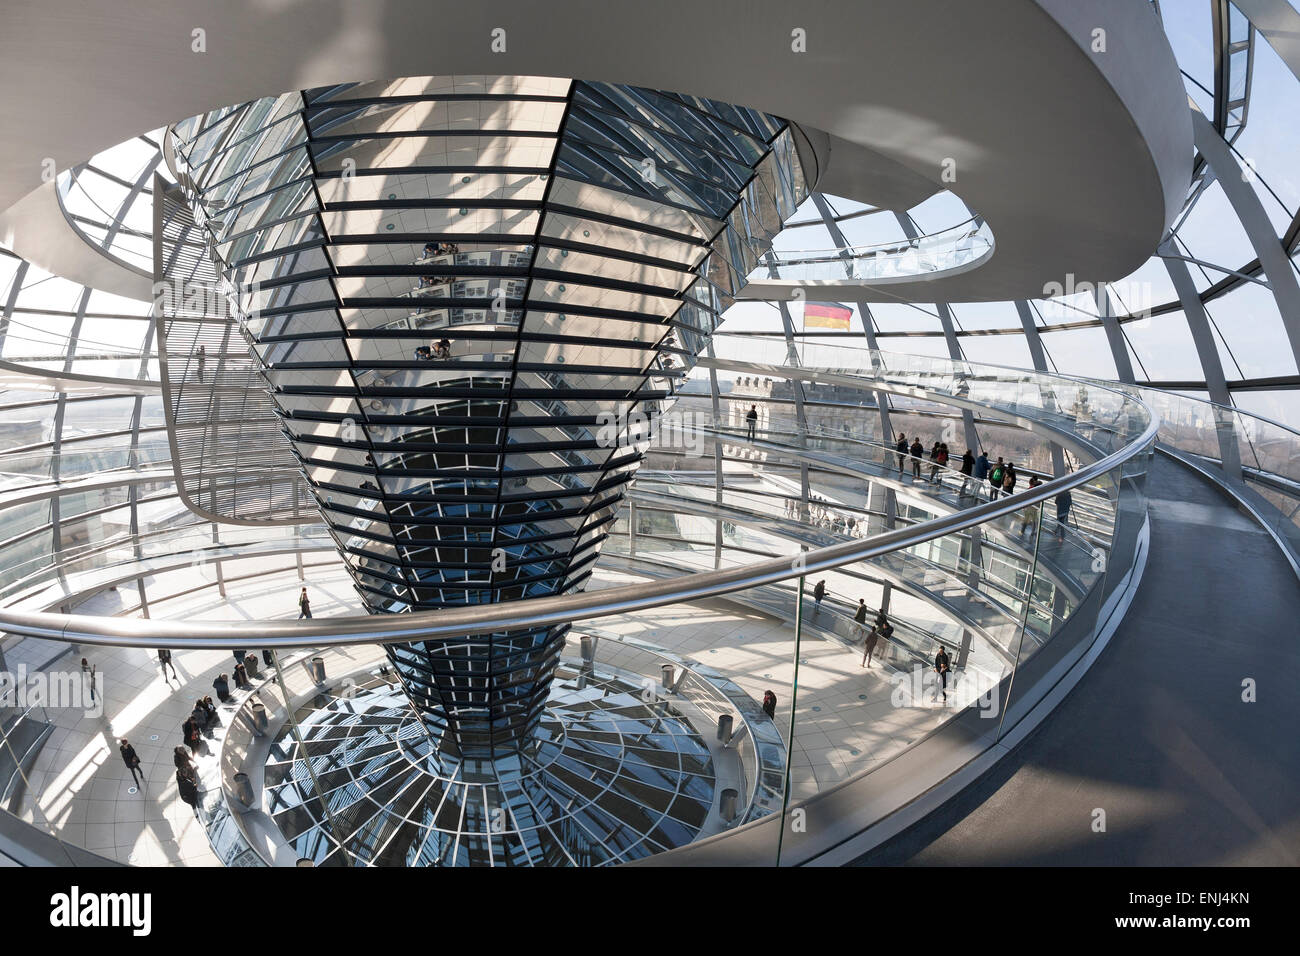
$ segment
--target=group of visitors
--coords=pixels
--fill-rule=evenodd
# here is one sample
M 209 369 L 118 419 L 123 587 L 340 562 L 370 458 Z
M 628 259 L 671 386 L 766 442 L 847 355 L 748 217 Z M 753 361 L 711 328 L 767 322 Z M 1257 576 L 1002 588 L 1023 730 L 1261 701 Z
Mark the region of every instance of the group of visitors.
M 189 716 L 182 725 L 183 742 L 196 756 L 202 746 L 202 740 L 205 735 L 209 735 L 212 727 L 221 725 L 217 712 L 217 707 L 210 696 L 197 699 Z
M 415 349 L 414 356 L 417 361 L 430 361 L 436 359 L 447 359 L 451 357 L 451 344 L 448 338 L 444 337 L 432 346 L 420 346 Z
M 900 432 L 895 447 L 897 458 L 897 465 L 900 478 L 904 476 L 906 463 L 910 460 L 913 480 L 921 480 L 923 465 L 927 455 L 919 436 L 915 436 L 909 445 L 906 435 Z M 940 484 L 939 474 L 942 469 L 949 467 L 950 451 L 946 442 L 934 441 L 928 454 L 930 469 L 928 478 L 923 479 L 933 484 Z M 969 448 L 963 460 L 963 465 L 970 454 Z
M 426 259 L 441 255 L 453 255 L 457 254 L 459 250 L 457 244 L 449 242 L 429 242 L 424 245 L 422 258 Z
M 196 699 L 192 709 L 181 725 L 182 741 L 173 751 L 179 795 L 198 814 L 199 781 L 194 759 L 204 747 L 204 738 L 211 735 L 211 730 L 222 725 L 217 706 L 211 695 Z M 258 676 L 257 658 L 243 649 L 231 650 L 235 661 L 233 681 L 237 688 L 252 689 L 249 673 Z M 143 789 L 146 781 L 141 759 L 128 738 L 119 738 L 119 753 L 136 786 Z M 160 648 L 156 652 L 163 678 L 179 680 L 170 649 Z M 223 672 L 214 679 L 213 686 L 221 702 L 231 701 L 230 686 L 232 678 Z M 97 669 L 85 657 L 80 665 L 93 695 L 97 684 Z M 310 617 L 310 602 L 304 587 L 300 597 L 300 617 Z M 265 666 L 272 666 L 274 659 L 271 651 L 265 649 L 260 652 Z
M 894 633 L 894 627 L 889 621 L 887 614 L 883 608 L 878 611 L 872 624 L 868 627 L 867 621 L 869 609 L 861 597 L 853 617 L 856 632 L 864 638 L 864 653 L 862 666 L 869 667 L 876 648 L 883 639 L 887 643 Z M 813 620 L 817 620 L 823 602 L 829 592 L 824 579 L 817 582 L 813 590 L 814 606 Z
M 962 456 L 959 471 L 963 478 L 958 497 L 978 496 L 980 487 L 987 481 L 989 501 L 1014 493 L 1020 478 L 1016 464 L 999 456 L 991 462 L 988 453 L 982 449 L 976 457 L 968 447 Z M 910 459 L 913 479 L 921 479 L 925 450 L 918 435 L 909 443 L 905 435 L 900 432 L 895 447 L 899 477 L 904 477 L 906 462 Z M 935 442 L 929 452 L 930 470 L 928 481 L 937 484 L 939 471 L 950 463 L 947 443 Z M 1063 542 L 1072 504 L 1072 497 L 1067 489 L 1055 497 L 1057 517 L 1056 537 Z M 1039 508 L 1031 506 L 1022 513 L 1021 536 L 1038 523 Z M 1041 478 L 1031 475 L 1028 487 L 1032 489 L 1041 485 Z
M 174 748 L 173 754 L 179 795 L 183 801 L 193 809 L 198 817 L 198 804 L 199 790 L 198 771 L 190 752 L 184 744 Z M 130 771 L 135 784 L 143 790 L 146 780 L 139 757 L 135 749 L 126 738 L 120 738 L 119 751 L 125 764 Z
M 858 608 L 855 614 L 855 621 L 861 631 L 865 632 L 863 661 L 861 666 L 870 668 L 872 657 L 877 646 L 882 639 L 887 645 L 894 632 L 894 627 L 889 621 L 886 613 L 883 608 L 878 611 L 874 622 L 867 631 L 866 619 L 868 611 L 864 601 L 860 599 Z

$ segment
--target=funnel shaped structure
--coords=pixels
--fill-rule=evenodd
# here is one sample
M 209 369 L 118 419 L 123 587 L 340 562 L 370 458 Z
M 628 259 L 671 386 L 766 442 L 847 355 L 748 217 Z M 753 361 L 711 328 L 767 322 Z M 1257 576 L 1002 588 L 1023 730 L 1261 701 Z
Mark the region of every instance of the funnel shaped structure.
M 220 273 L 235 288 L 243 331 L 265 374 L 278 415 L 367 608 L 378 613 L 489 603 L 565 593 L 582 588 L 644 450 L 645 434 L 622 424 L 660 413 L 776 232 L 807 195 L 798 130 L 773 116 L 692 96 L 556 78 L 455 76 L 400 79 L 286 93 L 194 117 L 171 128 L 169 150 Z M 535 743 L 535 734 L 568 625 L 390 646 L 390 656 L 441 757 L 466 764 L 464 772 L 498 775 Z

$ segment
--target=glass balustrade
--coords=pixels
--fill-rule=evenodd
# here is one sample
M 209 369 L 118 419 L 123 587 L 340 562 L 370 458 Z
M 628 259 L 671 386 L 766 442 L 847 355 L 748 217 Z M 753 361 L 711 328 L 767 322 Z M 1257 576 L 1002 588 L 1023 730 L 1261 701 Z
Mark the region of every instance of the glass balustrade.
M 832 369 L 846 381 L 845 421 L 802 425 L 788 407 L 773 407 L 754 437 L 730 413 L 683 418 L 661 429 L 603 548 L 600 574 L 586 597 L 595 604 L 609 588 L 645 580 L 689 587 L 711 573 L 739 569 L 740 583 L 727 593 L 630 612 L 611 604 L 597 619 L 576 619 L 561 659 L 555 707 L 595 694 L 620 703 L 609 728 L 593 727 L 581 747 L 555 751 L 575 800 L 564 845 L 585 848 L 560 861 L 541 853 L 542 840 L 520 819 L 480 844 L 503 862 L 533 853 L 538 861 L 600 864 L 646 859 L 794 864 L 823 848 L 828 837 L 819 804 L 852 787 L 854 814 L 834 824 L 864 828 L 890 810 L 899 786 L 929 788 L 1015 730 L 1066 668 L 1091 648 L 1142 552 L 1148 443 L 1107 469 L 1071 477 L 1072 511 L 1059 515 L 1055 493 L 1030 505 L 1024 492 L 994 502 L 957 468 L 924 462 L 921 479 L 899 473 L 895 448 L 872 429 L 876 387 L 930 403 L 952 422 L 971 407 L 1034 425 L 1038 442 L 1072 441 L 1081 467 L 1138 439 L 1151 422 L 1142 404 L 1119 392 L 1032 373 L 1004 375 L 986 367 L 855 350 L 807 348 L 796 356 L 801 368 Z M 393 862 L 408 838 L 444 862 L 476 840 L 464 825 L 421 819 L 423 803 L 366 804 L 341 769 L 313 781 L 296 775 L 294 760 L 322 752 L 345 704 L 337 689 L 344 678 L 381 698 L 392 679 L 377 646 L 288 652 L 224 710 L 219 750 L 242 759 L 270 760 L 262 808 L 293 849 L 326 866 Z M 215 544 L 210 523 L 171 528 L 162 523 L 119 538 L 101 533 L 52 559 L 39 549 L 7 566 L 6 604 L 56 581 L 115 574 L 141 560 L 208 562 L 219 546 L 291 551 L 329 545 L 321 527 L 223 528 Z M 238 804 L 231 766 L 200 760 L 205 793 L 199 807 L 217 857 L 231 866 L 269 864 L 250 813 Z M 233 715 L 256 702 L 272 717 L 270 759 Z M 781 375 L 787 350 L 745 340 L 752 373 Z M 15 804 L 20 819 L 58 835 L 60 820 L 40 818 L 58 796 L 51 791 Z M 616 771 L 600 753 L 629 733 L 636 771 Z M 747 569 L 772 560 L 788 564 L 783 580 L 745 585 Z M 872 554 L 818 564 L 818 553 L 833 546 Z M 308 667 L 321 656 L 331 678 L 318 686 Z M 377 735 L 386 718 L 376 709 L 359 722 Z M 155 492 L 175 505 L 173 484 L 160 482 Z M 50 519 L 38 510 L 27 519 L 34 530 Z M 629 817 L 616 825 L 613 806 L 623 806 Z M 872 629 L 882 611 L 890 629 Z
M 855 280 L 863 282 L 886 282 L 933 276 L 937 273 L 971 268 L 991 256 L 995 248 L 993 232 L 980 218 L 975 217 L 954 227 L 909 241 L 849 247 L 841 249 L 786 251 L 772 254 L 770 263 L 752 273 L 751 281 L 768 279 L 774 266 L 780 280 Z

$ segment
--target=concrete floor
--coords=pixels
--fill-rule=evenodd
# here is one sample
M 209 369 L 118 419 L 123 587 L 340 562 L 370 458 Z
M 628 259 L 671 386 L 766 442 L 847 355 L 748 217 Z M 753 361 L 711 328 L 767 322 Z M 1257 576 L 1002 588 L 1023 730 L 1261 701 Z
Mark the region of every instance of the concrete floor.
M 1300 718 L 1300 584 L 1270 538 L 1236 510 L 1218 490 L 1171 460 L 1157 455 L 1150 478 L 1152 534 L 1149 564 L 1139 592 L 1111 643 L 1078 686 L 1022 747 L 949 805 L 861 860 L 856 865 L 1295 865 L 1300 862 L 1300 745 L 1295 737 Z M 1243 680 L 1254 680 L 1258 702 L 1243 702 Z M 1096 810 L 1105 811 L 1105 832 L 1095 830 Z

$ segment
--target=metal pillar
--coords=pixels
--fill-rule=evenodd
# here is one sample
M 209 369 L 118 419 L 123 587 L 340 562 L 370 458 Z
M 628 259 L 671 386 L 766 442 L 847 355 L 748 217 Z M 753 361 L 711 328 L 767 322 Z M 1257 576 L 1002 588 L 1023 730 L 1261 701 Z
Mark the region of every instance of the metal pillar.
M 1105 282 L 1098 282 L 1093 287 L 1093 296 L 1101 322 L 1109 343 L 1116 368 L 1118 381 L 1129 384 L 1134 384 L 1136 380 L 1128 346 L 1117 318 Z
M 1212 334 L 1208 317 L 1185 260 L 1164 257 L 1164 265 L 1175 287 L 1198 354 L 1210 400 L 1218 405 L 1232 407 L 1221 359 Z M 1231 481 L 1240 481 L 1243 475 L 1234 417 L 1231 412 L 1216 413 L 1216 429 L 1224 475 Z
M 936 302 L 936 308 L 950 359 L 957 363 L 965 361 L 956 333 L 954 319 L 948 303 Z M 978 452 L 980 441 L 974 422 L 973 411 L 963 408 L 961 414 L 967 446 L 974 452 Z M 919 238 L 919 233 L 908 214 L 895 212 L 895 218 L 909 240 L 914 241 Z
M 1034 321 L 1032 310 L 1028 302 L 1023 300 L 1015 302 L 1035 370 L 1042 372 L 1048 372 L 1046 355 L 1037 326 Z M 1050 442 L 1049 447 L 1054 477 L 1060 477 L 1066 473 L 1063 450 L 1059 443 Z M 1045 408 L 1056 410 L 1059 407 L 1052 386 L 1044 385 L 1041 392 Z
M 1258 258 L 1271 287 L 1283 324 L 1296 366 L 1300 369 L 1300 285 L 1284 248 L 1276 235 L 1265 209 L 1227 145 L 1203 114 L 1193 108 L 1192 121 L 1195 144 L 1213 171 L 1239 220 Z
M 714 437 L 715 503 L 721 507 L 723 501 L 724 482 L 723 465 L 723 444 L 720 437 Z M 715 434 L 720 434 L 723 425 L 721 411 L 720 392 L 716 368 L 710 367 L 709 371 L 710 393 Z M 723 533 L 721 517 L 714 520 L 715 530 L 715 544 L 714 565 L 715 569 L 720 569 L 723 544 Z M 710 359 L 716 358 L 711 339 L 706 345 L 706 353 Z M 633 541 L 633 557 L 635 553 Z

